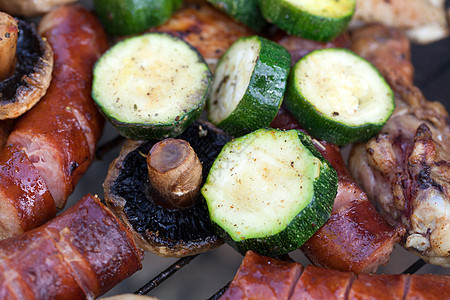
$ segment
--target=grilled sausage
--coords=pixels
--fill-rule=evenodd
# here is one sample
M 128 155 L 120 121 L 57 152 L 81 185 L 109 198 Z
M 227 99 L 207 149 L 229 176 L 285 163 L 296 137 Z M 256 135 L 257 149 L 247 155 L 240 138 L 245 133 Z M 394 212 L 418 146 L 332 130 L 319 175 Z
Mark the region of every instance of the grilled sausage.
M 261 256 L 254 252 L 248 251 L 238 271 L 230 285 L 220 299 L 294 299 L 298 300 L 303 299 L 340 299 L 344 300 L 369 299 L 448 299 L 450 295 L 450 275 L 435 275 L 431 274 L 419 275 L 356 274 L 345 272 L 325 269 L 310 265 L 303 268 L 300 264 L 293 262 L 286 262 L 267 257 Z
M 115 285 L 141 268 L 142 253 L 137 249 L 131 234 L 127 229 L 107 207 L 100 203 L 99 199 L 95 196 L 87 195 L 75 205 L 57 217 L 42 226 L 15 237 L 0 242 L 0 299 L 92 299 L 105 293 Z
M 0 153 L 0 239 L 4 239 L 34 228 L 42 224 L 56 215 L 56 208 L 52 197 L 43 179 L 24 151 L 11 145 L 4 148 Z
M 84 173 L 93 160 L 96 142 L 100 137 L 103 126 L 103 119 L 91 98 L 91 91 L 92 69 L 94 63 L 107 48 L 107 41 L 106 36 L 100 24 L 94 16 L 79 5 L 63 6 L 44 16 L 39 25 L 39 32 L 48 40 L 54 51 L 54 63 L 53 78 L 47 93 L 35 107 L 19 119 L 6 143 L 22 148 L 36 167 L 48 186 L 58 209 L 62 208 L 77 182 Z
M 393 228 L 380 216 L 368 200 L 366 195 L 352 179 L 346 167 L 338 147 L 330 143 L 315 141 L 316 147 L 321 153 L 332 165 L 336 169 L 338 176 L 338 190 L 331 217 L 301 248 L 304 253 L 314 264 L 329 268 L 359 273 L 364 272 L 375 272 L 378 266 L 387 262 L 395 244 L 405 232 L 401 227 Z M 277 116 L 270 126 L 283 129 L 302 129 L 294 117 L 286 110 L 281 108 Z

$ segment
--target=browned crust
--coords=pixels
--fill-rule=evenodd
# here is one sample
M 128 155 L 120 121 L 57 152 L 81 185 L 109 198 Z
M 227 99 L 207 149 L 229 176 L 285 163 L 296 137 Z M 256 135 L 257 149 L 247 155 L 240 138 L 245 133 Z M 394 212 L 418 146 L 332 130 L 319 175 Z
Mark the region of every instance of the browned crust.
M 9 299 L 13 296 L 22 299 L 90 299 L 100 296 L 117 284 L 141 268 L 142 253 L 138 250 L 130 233 L 126 228 L 96 196 L 87 195 L 76 204 L 51 221 L 40 227 L 13 238 L 0 242 L 0 269 L 10 277 L 6 279 L 0 275 L 0 296 Z M 22 297 L 26 293 L 27 297 Z

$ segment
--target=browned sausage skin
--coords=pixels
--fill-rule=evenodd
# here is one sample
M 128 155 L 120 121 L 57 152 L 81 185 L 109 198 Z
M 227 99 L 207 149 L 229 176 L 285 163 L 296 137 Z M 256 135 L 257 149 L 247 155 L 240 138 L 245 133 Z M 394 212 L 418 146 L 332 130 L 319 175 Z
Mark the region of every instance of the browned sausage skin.
M 43 179 L 24 151 L 14 146 L 9 145 L 0 152 L 0 229 L 0 240 L 34 228 L 42 224 L 56 215 L 56 208 L 52 197 Z
M 431 274 L 417 275 L 354 274 L 350 272 L 346 272 L 325 269 L 310 265 L 303 268 L 300 264 L 293 262 L 286 262 L 271 258 L 262 256 L 254 252 L 248 251 L 239 269 L 229 287 L 220 299 L 295 299 L 324 300 L 340 299 L 344 300 L 371 299 L 448 299 L 450 295 L 450 275 L 435 275 Z
M 50 190 L 58 209 L 62 208 L 77 182 L 92 162 L 96 143 L 101 134 L 103 126 L 103 119 L 91 98 L 91 91 L 92 69 L 94 63 L 107 48 L 107 42 L 106 35 L 97 19 L 90 13 L 79 5 L 63 6 L 44 16 L 39 25 L 39 32 L 48 40 L 54 51 L 54 66 L 52 82 L 46 94 L 34 108 L 18 120 L 6 143 L 22 147 L 41 174 Z
M 336 169 L 338 176 L 338 190 L 331 217 L 301 248 L 307 257 L 315 264 L 323 267 L 359 273 L 364 272 L 375 272 L 378 266 L 388 261 L 394 245 L 400 238 L 404 231 L 401 227 L 393 228 L 380 216 L 368 200 L 366 195 L 353 180 L 346 167 L 339 149 L 336 145 L 322 141 L 315 141 L 316 147 L 321 153 L 332 165 Z M 277 116 L 270 126 L 283 129 L 302 129 L 294 117 L 282 107 Z
M 75 205 L 54 219 L 42 226 L 15 237 L 0 242 L 0 299 L 82 299 L 98 297 L 141 268 L 142 253 L 137 249 L 131 234 L 127 229 L 107 207 L 103 205 L 97 197 L 91 195 L 87 195 Z

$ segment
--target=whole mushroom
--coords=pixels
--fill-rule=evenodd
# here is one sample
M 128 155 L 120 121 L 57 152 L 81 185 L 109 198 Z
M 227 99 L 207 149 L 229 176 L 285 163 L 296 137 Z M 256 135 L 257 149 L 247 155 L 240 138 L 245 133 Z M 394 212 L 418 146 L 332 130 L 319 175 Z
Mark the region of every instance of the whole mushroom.
M 16 118 L 27 111 L 37 103 L 46 92 L 51 80 L 51 75 L 53 67 L 53 52 L 48 42 L 38 35 L 34 25 L 19 19 L 16 19 L 5 13 L 0 12 L 0 120 L 11 119 Z
M 76 0 L 0 0 L 0 10 L 8 13 L 12 15 L 27 17 L 38 16 L 50 11 L 58 6 L 78 1 Z

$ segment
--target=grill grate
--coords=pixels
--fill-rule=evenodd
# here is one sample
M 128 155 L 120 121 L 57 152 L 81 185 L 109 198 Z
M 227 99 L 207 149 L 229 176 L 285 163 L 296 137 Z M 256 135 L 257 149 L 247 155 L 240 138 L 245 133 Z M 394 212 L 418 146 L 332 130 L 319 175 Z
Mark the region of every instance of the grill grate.
M 202 299 L 214 293 L 208 300 L 216 300 L 225 292 L 229 284 L 223 284 L 231 280 L 236 268 L 235 262 L 240 260 L 241 256 L 231 257 L 222 257 L 234 252 L 222 249 L 227 247 L 220 247 L 221 249 L 199 255 L 182 258 L 173 262 L 169 267 L 163 267 L 168 260 L 148 254 L 145 259 L 148 263 L 144 262 L 144 269 L 123 282 L 106 295 L 114 295 L 132 291 L 136 294 L 144 295 L 152 292 L 153 296 L 163 299 Z M 450 112 L 450 51 L 450 38 L 438 42 L 427 45 L 412 45 L 412 61 L 415 68 L 415 83 L 423 92 L 427 99 L 442 102 Z M 103 138 L 104 142 L 98 149 L 96 153 L 98 159 L 80 182 L 75 192 L 71 198 L 73 202 L 78 200 L 88 192 L 93 193 L 98 193 L 101 197 L 103 193 L 101 182 L 105 177 L 110 162 L 117 156 L 120 146 L 124 139 L 116 134 L 109 124 Z M 445 274 L 450 274 L 450 270 L 432 266 L 400 249 L 395 249 L 399 255 L 392 258 L 389 265 L 394 264 L 401 265 L 397 268 L 382 268 L 381 272 L 404 273 L 413 274 L 417 272 L 427 272 Z M 81 4 L 91 9 L 93 8 L 92 0 L 81 0 Z M 195 276 L 195 272 L 202 272 L 209 273 L 204 276 Z M 199 277 L 203 280 L 208 279 L 208 283 L 196 282 Z M 450 7 L 450 0 L 446 0 L 446 7 Z M 216 276 L 218 272 L 224 273 L 222 277 Z M 199 293 L 193 293 L 194 290 L 203 290 Z M 208 284 L 212 286 L 208 289 L 204 289 Z M 179 289 L 180 293 L 173 292 Z M 164 270 L 155 275 L 159 270 Z M 304 264 L 304 262 L 294 259 Z M 196 263 L 191 263 L 194 259 Z
M 183 267 L 190 263 L 193 259 L 197 257 L 199 254 L 195 255 L 181 258 L 174 263 L 136 291 L 133 293 L 140 295 L 145 295 L 152 291 L 153 289 L 157 287 L 164 281 L 173 275 Z M 402 274 L 413 274 L 420 270 L 427 263 L 423 260 L 419 259 L 405 270 Z M 216 300 L 220 298 L 228 288 L 231 282 L 229 282 L 213 295 L 206 300 Z

